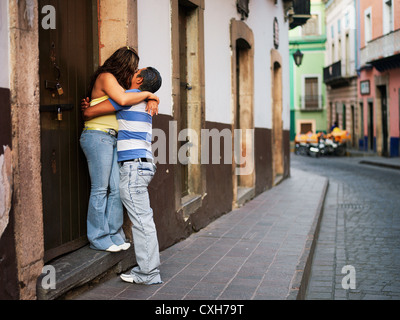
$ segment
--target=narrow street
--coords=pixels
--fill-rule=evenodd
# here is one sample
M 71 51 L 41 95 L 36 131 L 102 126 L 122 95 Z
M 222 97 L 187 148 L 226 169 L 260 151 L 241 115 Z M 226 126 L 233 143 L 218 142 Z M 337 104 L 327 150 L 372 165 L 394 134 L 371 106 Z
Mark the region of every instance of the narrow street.
M 310 300 L 320 299 L 349 300 L 380 299 L 385 300 L 400 299 L 400 170 L 379 167 L 360 163 L 363 158 L 357 157 L 329 157 L 315 158 L 292 155 L 291 160 L 292 167 L 329 178 L 329 187 L 325 202 L 321 226 L 313 261 L 308 290 L 306 298 Z

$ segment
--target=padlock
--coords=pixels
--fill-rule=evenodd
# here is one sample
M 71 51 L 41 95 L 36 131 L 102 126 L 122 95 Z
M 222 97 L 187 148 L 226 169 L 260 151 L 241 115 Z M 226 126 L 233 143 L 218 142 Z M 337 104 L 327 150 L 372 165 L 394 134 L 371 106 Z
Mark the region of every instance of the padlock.
M 62 121 L 62 113 L 61 108 L 58 108 L 57 115 L 57 119 L 58 121 Z
M 57 82 L 56 87 L 59 97 L 60 96 L 64 94 L 64 92 L 60 84 Z

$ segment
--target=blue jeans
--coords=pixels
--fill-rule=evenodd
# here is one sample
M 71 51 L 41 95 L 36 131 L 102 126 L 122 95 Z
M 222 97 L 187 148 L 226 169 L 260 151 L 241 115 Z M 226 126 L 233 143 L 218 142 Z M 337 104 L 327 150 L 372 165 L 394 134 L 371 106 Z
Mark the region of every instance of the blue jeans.
M 130 273 L 134 278 L 136 283 L 152 284 L 161 282 L 160 272 L 158 268 L 160 264 L 159 247 L 156 229 L 153 217 L 153 211 L 150 206 L 150 201 L 148 191 L 148 186 L 155 174 L 156 168 L 153 163 L 145 162 L 125 162 L 120 168 L 120 189 L 121 199 L 127 211 L 132 223 L 132 231 L 135 253 L 138 266 L 134 267 Z
M 87 235 L 91 248 L 101 250 L 105 250 L 114 244 L 119 246 L 125 242 L 125 236 L 122 229 L 123 219 L 123 207 L 120 199 L 119 186 L 119 168 L 117 160 L 117 139 L 109 134 L 101 131 L 93 130 L 83 131 L 80 140 L 80 144 L 87 159 L 89 172 L 91 181 L 91 188 L 87 218 Z

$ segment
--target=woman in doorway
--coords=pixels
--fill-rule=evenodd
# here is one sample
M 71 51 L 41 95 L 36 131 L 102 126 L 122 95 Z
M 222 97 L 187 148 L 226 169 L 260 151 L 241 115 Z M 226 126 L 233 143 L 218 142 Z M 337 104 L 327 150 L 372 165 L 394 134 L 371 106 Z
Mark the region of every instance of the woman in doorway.
M 123 207 L 120 199 L 119 188 L 119 169 L 117 161 L 117 142 L 118 124 L 115 114 L 101 116 L 85 122 L 85 126 L 80 139 L 80 144 L 87 159 L 91 185 L 91 189 L 88 208 L 87 221 L 87 236 L 90 243 L 90 247 L 94 249 L 115 252 L 129 249 L 130 243 L 125 243 L 125 236 L 122 229 L 123 219 Z M 147 111 L 153 115 L 158 111 L 159 98 L 150 92 L 128 93 L 124 91 L 130 88 L 132 78 L 138 68 L 139 57 L 135 50 L 129 47 L 119 48 L 94 74 L 89 89 L 89 94 L 92 106 L 110 98 L 122 105 L 133 105 L 148 99 Z

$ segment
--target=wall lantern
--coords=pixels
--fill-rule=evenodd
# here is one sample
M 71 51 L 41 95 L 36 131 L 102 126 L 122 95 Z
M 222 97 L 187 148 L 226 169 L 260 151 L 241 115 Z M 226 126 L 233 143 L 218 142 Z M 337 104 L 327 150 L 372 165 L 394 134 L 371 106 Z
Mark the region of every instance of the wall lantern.
M 296 66 L 300 66 L 302 62 L 304 54 L 298 49 L 297 50 L 293 55 Z

